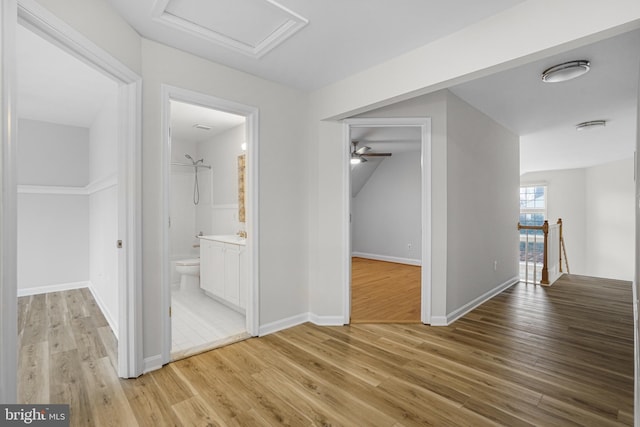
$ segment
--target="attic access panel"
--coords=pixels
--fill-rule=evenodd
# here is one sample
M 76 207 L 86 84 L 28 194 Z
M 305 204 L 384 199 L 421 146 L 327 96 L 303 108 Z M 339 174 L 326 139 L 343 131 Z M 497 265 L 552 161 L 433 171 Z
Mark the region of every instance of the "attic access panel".
M 246 54 L 255 58 L 259 58 L 293 35 L 307 24 L 308 20 L 272 0 L 157 0 L 153 12 L 154 19 L 162 23 L 230 49 Z

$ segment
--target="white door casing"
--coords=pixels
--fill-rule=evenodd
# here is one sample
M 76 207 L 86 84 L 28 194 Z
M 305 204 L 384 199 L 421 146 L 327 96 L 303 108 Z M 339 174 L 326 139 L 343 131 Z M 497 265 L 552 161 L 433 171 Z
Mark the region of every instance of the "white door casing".
M 257 336 L 259 329 L 259 183 L 259 140 L 259 108 L 164 84 L 161 87 L 162 131 L 163 223 L 162 250 L 163 254 L 162 283 L 162 299 L 163 339 L 161 359 L 163 364 L 170 363 L 171 339 L 171 322 L 170 315 L 171 295 L 170 282 L 171 275 L 169 257 L 170 237 L 169 239 L 171 141 L 170 134 L 170 100 L 178 101 L 246 117 L 247 159 L 246 171 L 247 175 L 246 205 L 247 231 L 246 251 L 248 270 L 248 281 L 246 300 L 246 330 L 252 336 Z
M 344 324 L 350 324 L 351 302 L 351 229 L 350 225 L 351 205 L 351 175 L 350 162 L 352 146 L 350 136 L 352 127 L 419 127 L 421 131 L 421 152 L 422 232 L 421 240 L 422 250 L 421 291 L 421 322 L 425 324 L 431 324 L 431 192 L 431 118 L 358 118 L 358 119 L 344 119 L 343 144 L 343 158 L 342 191 L 344 211 L 342 216 L 343 220 L 343 242 L 342 247 L 345 251 L 342 257 L 343 261 L 342 267 L 344 312 Z
M 15 161 L 16 139 L 15 130 L 17 121 L 15 114 L 15 77 L 16 71 L 15 60 L 17 0 L 0 0 L 0 94 L 1 98 L 0 111 L 0 128 L 1 136 L 0 161 L 0 305 L 0 403 L 16 403 L 17 399 L 17 239 L 16 174 L 14 169 Z
M 119 87 L 118 148 L 118 210 L 118 239 L 124 243 L 119 255 L 119 276 L 118 281 L 119 299 L 118 322 L 120 326 L 118 345 L 118 376 L 123 377 L 136 377 L 142 373 L 141 275 L 140 196 L 141 190 L 140 167 L 141 135 L 141 78 L 122 63 L 65 23 L 34 0 L 21 0 L 16 4 L 15 0 L 3 0 L 2 40 L 11 43 L 9 49 L 2 49 L 3 82 L 7 82 L 7 89 L 3 88 L 3 102 L 13 103 L 13 95 L 7 99 L 7 94 L 13 94 L 15 83 L 8 78 L 16 71 L 4 74 L 8 66 L 15 67 L 15 26 L 17 22 L 81 60 L 118 83 Z M 3 300 L 3 317 L 11 317 L 8 322 L 14 322 L 15 315 L 17 286 L 15 275 L 16 263 L 15 221 L 16 215 L 15 193 L 16 189 L 15 152 L 15 135 L 5 134 L 3 129 L 2 147 L 3 155 L 2 251 L 3 257 L 2 279 L 0 289 Z M 3 322 L 0 343 L 2 348 L 17 348 L 17 336 Z M 11 130 L 15 128 L 15 110 L 10 108 L 2 111 L 2 121 L 14 120 Z M 1 360 L 0 370 L 15 369 L 13 362 Z M 13 224 L 13 231 L 5 233 L 7 223 Z M 15 391 L 7 390 L 9 400 Z M 5 15 L 5 8 L 13 10 Z M 11 155 L 3 156 L 7 149 Z M 9 259 L 3 255 L 13 253 Z

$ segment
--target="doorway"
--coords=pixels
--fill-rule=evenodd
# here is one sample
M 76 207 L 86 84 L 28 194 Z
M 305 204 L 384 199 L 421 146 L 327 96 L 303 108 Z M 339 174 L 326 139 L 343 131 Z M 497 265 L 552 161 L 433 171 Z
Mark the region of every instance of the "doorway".
M 19 3 L 15 15 L 6 17 L 3 27 L 3 39 L 16 43 L 16 15 L 21 27 L 20 31 L 31 31 L 56 48 L 109 81 L 113 88 L 111 100 L 118 108 L 109 109 L 113 116 L 111 144 L 116 147 L 112 158 L 115 169 L 108 179 L 75 189 L 77 194 L 90 196 L 92 191 L 97 201 L 103 194 L 97 195 L 108 188 L 112 202 L 112 215 L 105 219 L 110 222 L 113 233 L 109 239 L 110 247 L 122 246 L 111 259 L 118 271 L 109 279 L 111 286 L 117 289 L 117 293 L 109 304 L 112 308 L 112 320 L 118 325 L 117 370 L 119 377 L 136 377 L 142 373 L 140 285 L 140 240 L 138 223 L 140 223 L 139 191 L 140 112 L 141 78 L 114 58 L 96 46 L 37 3 L 28 1 Z M 7 229 L 7 224 L 13 224 L 14 231 L 10 234 L 3 233 L 2 249 L 13 253 L 12 259 L 6 259 L 8 268 L 3 272 L 2 294 L 17 295 L 17 226 L 17 185 L 24 169 L 17 163 L 16 138 L 17 118 L 19 114 L 12 99 L 21 95 L 16 82 L 8 79 L 4 88 L 11 96 L 4 113 L 11 119 L 2 118 L 4 123 L 11 123 L 11 131 L 3 136 L 3 164 L 9 168 L 4 168 L 3 179 L 4 184 L 2 214 L 4 219 L 3 230 Z M 4 70 L 9 75 L 16 73 L 16 50 L 9 49 L 4 58 Z M 2 334 L 2 347 L 17 348 L 17 337 L 13 334 Z M 77 154 L 67 147 L 56 154 L 73 156 Z M 24 105 L 27 99 L 21 99 L 19 105 Z M 7 286 L 12 286 L 13 290 L 6 290 Z
M 224 100 L 169 86 L 163 86 L 164 187 L 165 195 L 164 212 L 168 224 L 163 237 L 164 256 L 163 293 L 168 315 L 164 322 L 163 364 L 257 335 L 257 255 L 257 208 L 255 175 L 257 148 L 257 110 Z
M 430 279 L 430 119 L 394 119 L 350 119 L 345 121 L 345 149 L 343 192 L 346 209 L 345 215 L 348 256 L 344 263 L 345 323 L 374 321 L 415 322 L 430 323 L 431 284 Z M 411 289 L 400 289 L 399 283 L 406 287 Z M 392 298 L 399 296 L 397 303 Z

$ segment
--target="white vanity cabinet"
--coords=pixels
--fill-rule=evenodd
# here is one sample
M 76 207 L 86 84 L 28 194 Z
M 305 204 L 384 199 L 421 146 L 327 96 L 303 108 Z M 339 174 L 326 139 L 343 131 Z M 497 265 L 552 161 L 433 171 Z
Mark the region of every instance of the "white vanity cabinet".
M 201 272 L 200 285 L 203 290 L 216 299 L 235 309 L 246 309 L 246 273 L 245 248 L 244 241 L 234 236 L 200 236 L 200 266 Z

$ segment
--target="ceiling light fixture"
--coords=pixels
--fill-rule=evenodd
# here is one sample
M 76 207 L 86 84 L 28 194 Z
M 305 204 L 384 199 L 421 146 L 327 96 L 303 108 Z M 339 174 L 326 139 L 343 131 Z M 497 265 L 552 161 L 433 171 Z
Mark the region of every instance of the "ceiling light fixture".
M 208 131 L 212 129 L 212 127 L 207 125 L 201 124 L 194 124 L 193 127 L 197 129 Z
M 359 156 L 353 156 L 355 157 L 351 157 L 350 162 L 353 165 L 359 164 L 367 161 L 367 160 Z
M 576 60 L 553 66 L 545 70 L 542 74 L 542 78 L 543 82 L 551 83 L 567 81 L 578 77 L 586 73 L 590 70 L 590 62 L 587 60 Z
M 606 120 L 596 120 L 592 121 L 589 121 L 581 123 L 576 125 L 576 131 L 592 130 L 604 128 L 606 125 Z

